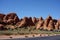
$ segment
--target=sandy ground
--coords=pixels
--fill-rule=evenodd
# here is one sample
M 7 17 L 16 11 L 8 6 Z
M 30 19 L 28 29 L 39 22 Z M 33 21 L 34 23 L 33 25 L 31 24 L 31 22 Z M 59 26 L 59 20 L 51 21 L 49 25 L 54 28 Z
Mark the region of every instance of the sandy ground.
M 9 39 L 20 38 L 28 38 L 37 37 L 41 37 L 52 36 L 60 35 L 60 34 L 52 34 L 54 35 L 50 34 L 51 35 L 45 34 L 30 34 L 28 35 L 8 35 L 10 36 L 6 35 L 0 35 L 0 39 Z
M 8 40 L 60 40 L 60 35 L 55 35 L 57 36 L 50 36 L 42 37 L 38 37 L 26 38 L 19 38 L 9 39 L 5 39 Z

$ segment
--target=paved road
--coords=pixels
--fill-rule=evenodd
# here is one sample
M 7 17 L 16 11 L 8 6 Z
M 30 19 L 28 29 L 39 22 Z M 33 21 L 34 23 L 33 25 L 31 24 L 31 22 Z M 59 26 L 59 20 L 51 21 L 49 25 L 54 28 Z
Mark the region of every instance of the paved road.
M 58 34 L 57 36 L 53 36 L 47 37 L 40 37 L 28 38 L 24 38 L 12 39 L 5 39 L 8 40 L 60 40 L 60 36 Z

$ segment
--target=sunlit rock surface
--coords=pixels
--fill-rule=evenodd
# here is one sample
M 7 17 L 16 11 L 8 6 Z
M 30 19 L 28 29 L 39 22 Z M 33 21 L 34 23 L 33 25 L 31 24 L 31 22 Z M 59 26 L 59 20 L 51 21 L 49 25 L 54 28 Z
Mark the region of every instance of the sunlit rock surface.
M 5 28 L 6 25 L 13 25 L 15 26 L 10 26 L 6 27 L 9 28 L 13 29 L 19 27 L 17 28 L 24 27 L 32 27 L 32 26 L 36 27 L 36 29 L 51 30 L 59 30 L 60 28 L 60 20 L 59 19 L 57 20 L 58 19 L 53 19 L 50 15 L 45 19 L 41 18 L 43 17 L 38 18 L 34 17 L 26 17 L 19 19 L 16 13 L 12 13 L 4 14 L 0 13 L 0 30 Z

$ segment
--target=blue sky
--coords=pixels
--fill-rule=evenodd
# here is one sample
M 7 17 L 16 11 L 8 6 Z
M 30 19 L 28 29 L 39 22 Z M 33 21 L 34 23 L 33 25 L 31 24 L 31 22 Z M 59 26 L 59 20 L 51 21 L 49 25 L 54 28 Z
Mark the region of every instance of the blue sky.
M 49 15 L 51 15 L 53 18 L 58 19 L 60 18 L 60 0 L 0 0 L 0 13 L 8 14 L 10 12 L 14 12 L 20 17 L 18 18 L 23 18 L 24 16 L 31 17 L 29 16 L 34 17 L 38 17 L 38 18 L 42 16 L 44 19 Z

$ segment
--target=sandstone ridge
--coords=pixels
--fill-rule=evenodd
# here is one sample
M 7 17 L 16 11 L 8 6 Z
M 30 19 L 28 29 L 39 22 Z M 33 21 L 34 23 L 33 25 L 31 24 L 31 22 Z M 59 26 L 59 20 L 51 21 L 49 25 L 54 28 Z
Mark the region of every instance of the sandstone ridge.
M 5 30 L 11 28 L 11 29 L 24 27 L 32 27 L 33 26 L 37 29 L 50 30 L 59 30 L 60 28 L 60 20 L 54 19 L 50 16 L 49 16 L 45 19 L 41 18 L 43 17 L 38 18 L 34 17 L 33 18 L 31 17 L 25 17 L 21 19 L 19 19 L 17 15 L 15 14 L 17 13 L 10 13 L 6 15 L 1 13 L 0 14 L 0 30 Z

